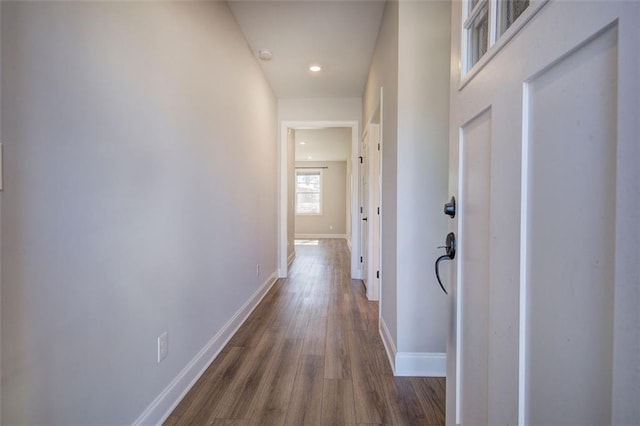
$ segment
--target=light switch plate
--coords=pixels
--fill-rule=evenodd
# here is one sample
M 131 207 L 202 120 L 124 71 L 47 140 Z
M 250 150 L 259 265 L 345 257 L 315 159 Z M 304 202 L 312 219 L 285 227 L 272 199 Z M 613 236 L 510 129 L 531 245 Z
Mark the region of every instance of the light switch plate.
M 166 358 L 168 351 L 168 333 L 165 331 L 158 337 L 157 342 L 157 362 L 159 363 Z

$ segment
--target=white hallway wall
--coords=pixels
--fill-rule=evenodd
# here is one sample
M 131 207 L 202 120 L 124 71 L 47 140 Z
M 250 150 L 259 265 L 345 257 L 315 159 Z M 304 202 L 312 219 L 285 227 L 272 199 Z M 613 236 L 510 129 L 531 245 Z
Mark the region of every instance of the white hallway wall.
M 416 2 L 387 2 L 384 18 L 363 100 L 365 118 L 375 113 L 380 85 L 384 87 L 383 125 L 383 194 L 382 198 L 383 226 L 382 242 L 383 250 L 381 310 L 384 336 L 391 351 L 397 374 L 445 375 L 447 300 L 436 283 L 432 266 L 439 253 L 436 247 L 443 244 L 447 231 L 447 218 L 442 213 L 442 204 L 447 201 L 448 169 L 448 137 L 450 42 L 450 4 L 444 1 Z
M 277 102 L 226 5 L 222 2 L 65 2 L 1 2 L 2 11 L 2 131 L 5 148 L 6 188 L 2 196 L 2 424 L 131 424 L 183 372 L 192 378 L 204 359 L 185 370 L 204 347 L 209 357 L 217 346 L 206 347 L 276 269 Z M 156 337 L 166 329 L 169 336 L 169 355 L 160 365 L 156 361 Z M 167 398 L 178 397 L 189 381 L 183 378 L 172 387 Z M 154 422 L 171 401 L 164 399 L 146 419 Z M 262 265 L 262 274 L 256 278 L 256 264 Z
M 358 121 L 360 130 L 362 128 L 361 124 L 362 114 L 362 98 L 310 98 L 306 99 L 280 98 L 278 101 L 278 121 Z
M 443 245 L 448 229 L 448 217 L 443 214 L 442 206 L 448 199 L 448 145 L 450 50 L 450 2 L 446 1 L 400 2 L 398 120 L 398 281 L 401 285 L 398 294 L 398 318 L 401 325 L 398 330 L 399 351 L 407 352 L 445 353 L 448 299 L 437 283 L 433 269 L 434 261 L 444 252 L 436 247 Z
M 382 124 L 382 179 L 381 210 L 381 249 L 382 253 L 380 302 L 381 326 L 388 328 L 390 341 L 397 342 L 397 279 L 396 275 L 397 265 L 397 205 L 396 201 L 397 169 L 397 117 L 398 85 L 398 2 L 386 2 L 384 13 L 363 97 L 363 118 L 369 121 L 380 104 L 380 87 L 383 87 Z

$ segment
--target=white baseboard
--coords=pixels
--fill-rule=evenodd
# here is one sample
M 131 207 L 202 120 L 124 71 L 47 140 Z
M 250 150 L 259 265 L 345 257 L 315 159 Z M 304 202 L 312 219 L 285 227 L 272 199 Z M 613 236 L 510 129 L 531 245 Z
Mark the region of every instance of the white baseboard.
M 300 234 L 296 233 L 295 235 L 295 239 L 322 239 L 329 238 L 346 239 L 346 234 Z
M 388 359 L 395 377 L 396 374 L 395 370 L 395 360 L 397 351 L 391 335 L 385 322 L 381 315 L 379 318 L 379 332 L 384 346 L 387 354 Z
M 295 249 L 288 257 L 288 261 L 287 265 L 290 266 L 294 260 L 295 258 Z
M 396 366 L 394 374 L 396 376 L 429 377 L 446 377 L 446 353 L 426 353 L 400 352 L 396 354 Z
M 221 351 L 238 329 L 246 320 L 277 280 L 275 271 L 256 291 L 247 301 L 189 363 L 155 399 L 134 422 L 133 425 L 157 425 L 162 424 Z
M 398 352 L 392 338 L 384 319 L 380 316 L 379 323 L 379 330 L 394 376 L 429 377 L 446 377 L 446 353 L 428 353 Z

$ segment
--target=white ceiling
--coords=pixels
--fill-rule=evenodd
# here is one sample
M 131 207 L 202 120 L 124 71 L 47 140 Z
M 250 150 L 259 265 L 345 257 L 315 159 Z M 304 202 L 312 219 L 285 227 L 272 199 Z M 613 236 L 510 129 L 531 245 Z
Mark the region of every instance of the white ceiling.
M 270 49 L 274 55 L 271 61 L 259 61 L 277 97 L 282 98 L 352 97 L 361 97 L 363 91 L 383 13 L 384 1 L 372 0 L 360 1 L 344 0 L 324 1 L 302 0 L 276 1 L 265 0 L 257 1 L 232 0 L 228 3 L 256 57 L 259 49 Z M 324 69 L 319 73 L 312 73 L 307 69 L 311 63 L 321 64 Z
M 327 129 L 307 130 L 295 130 L 295 161 L 347 161 L 351 152 L 351 128 L 325 128 Z

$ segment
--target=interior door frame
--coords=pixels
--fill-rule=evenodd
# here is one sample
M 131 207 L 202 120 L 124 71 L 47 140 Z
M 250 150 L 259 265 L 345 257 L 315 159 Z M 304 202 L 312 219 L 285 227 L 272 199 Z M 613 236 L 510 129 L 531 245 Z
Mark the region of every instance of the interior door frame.
M 371 231 L 370 222 L 371 218 L 370 203 L 371 203 L 370 196 L 369 144 L 369 127 L 366 126 L 360 139 L 359 151 L 358 174 L 359 200 L 358 214 L 360 221 L 360 237 L 358 242 L 358 246 L 361 254 L 359 265 L 361 272 L 361 278 L 365 285 L 367 298 L 371 300 L 372 287 L 374 287 L 371 277 L 371 266 L 370 257 L 372 253 L 371 246 Z
M 288 156 L 287 143 L 288 129 L 317 129 L 334 127 L 351 128 L 351 154 L 350 159 L 352 166 L 352 176 L 354 171 L 354 166 L 359 163 L 357 159 L 359 152 L 359 121 L 280 121 L 278 176 L 279 180 L 278 199 L 278 278 L 286 278 L 288 273 L 287 235 L 288 219 L 288 177 L 287 172 Z M 362 279 L 359 260 L 360 252 L 352 242 L 359 241 L 360 232 L 359 227 L 359 185 L 356 179 L 351 179 L 351 247 L 351 279 Z
M 380 300 L 382 281 L 381 261 L 382 247 L 382 208 L 382 110 L 382 87 L 380 93 L 380 104 L 366 123 L 363 132 L 363 138 L 370 138 L 367 144 L 368 150 L 367 154 L 368 164 L 367 170 L 369 179 L 368 186 L 369 190 L 368 199 L 368 252 L 366 277 L 369 284 L 367 288 L 367 299 L 372 300 Z M 374 120 L 378 114 L 378 121 Z

